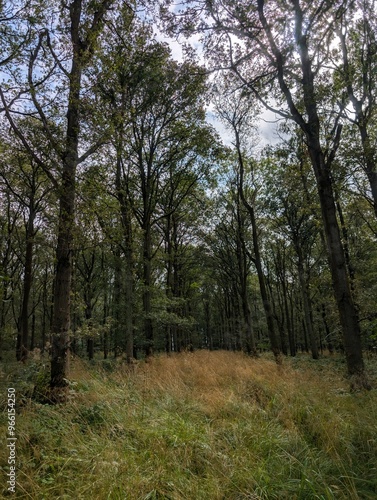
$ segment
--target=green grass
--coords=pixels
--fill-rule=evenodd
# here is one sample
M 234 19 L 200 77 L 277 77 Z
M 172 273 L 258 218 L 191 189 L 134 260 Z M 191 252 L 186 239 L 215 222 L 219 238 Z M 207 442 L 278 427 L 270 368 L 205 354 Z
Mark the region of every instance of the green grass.
M 189 500 L 234 499 L 377 499 L 377 390 L 349 394 L 347 380 L 343 379 L 344 366 L 340 358 L 323 358 L 316 363 L 303 355 L 285 362 L 283 367 L 277 367 L 269 357 L 253 360 L 239 353 L 199 351 L 193 354 L 157 357 L 149 363 L 140 362 L 131 374 L 125 366 L 98 362 L 93 365 L 75 359 L 71 376 L 70 400 L 67 404 L 52 406 L 40 403 L 30 397 L 34 386 L 42 393 L 45 381 L 43 363 L 31 361 L 27 367 L 9 364 L 2 376 L 0 435 L 1 439 L 1 464 L 7 465 L 6 443 L 7 425 L 5 406 L 6 387 L 16 385 L 19 406 L 17 412 L 17 484 L 15 498 L 48 499 L 185 499 Z M 375 386 L 376 362 L 370 361 L 370 372 Z M 1 485 L 5 485 L 7 468 L 3 465 Z M 7 498 L 6 486 L 0 494 Z

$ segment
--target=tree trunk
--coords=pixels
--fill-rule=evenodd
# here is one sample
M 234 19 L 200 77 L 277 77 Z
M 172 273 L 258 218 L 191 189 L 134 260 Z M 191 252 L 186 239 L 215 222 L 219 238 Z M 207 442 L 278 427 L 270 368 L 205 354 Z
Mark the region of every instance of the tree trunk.
M 154 340 L 153 325 L 151 315 L 151 287 L 152 283 L 151 264 L 152 254 L 151 231 L 149 220 L 144 226 L 143 258 L 143 287 L 144 285 L 143 295 L 144 328 L 145 334 L 145 353 L 147 357 L 152 356 L 154 348 Z
M 309 150 L 316 177 L 328 254 L 334 293 L 339 313 L 342 328 L 344 345 L 348 371 L 349 375 L 353 378 L 352 384 L 366 388 L 371 388 L 365 376 L 365 371 L 362 353 L 361 336 L 357 312 L 353 300 L 349 283 L 346 261 L 336 214 L 336 209 L 331 180 L 328 169 L 325 164 L 319 143 L 310 138 Z
M 267 290 L 269 291 L 270 302 L 272 310 L 273 317 L 275 318 L 277 325 L 279 334 L 280 346 L 282 354 L 286 356 L 288 355 L 286 340 L 286 320 L 284 310 L 282 306 L 282 302 L 279 283 L 276 283 L 276 293 L 278 306 L 277 310 L 276 302 L 274 299 L 274 295 L 272 285 L 267 273 L 267 278 L 265 278 Z M 280 281 L 284 280 L 284 276 L 282 279 L 280 276 Z M 278 308 L 280 311 L 280 315 L 278 312 Z
M 123 296 L 123 270 L 121 258 L 121 249 L 119 245 L 117 245 L 114 250 L 114 259 L 115 263 L 114 270 L 114 283 L 112 297 L 112 314 L 114 319 L 114 323 L 112 329 L 113 342 L 112 343 L 114 350 L 114 356 L 115 358 L 120 355 L 123 347 L 123 337 L 121 332 L 123 321 L 123 304 L 122 300 Z
M 57 402 L 59 399 L 59 389 L 67 386 L 67 378 L 69 371 L 69 344 L 71 289 L 72 259 L 73 235 L 74 202 L 75 196 L 75 177 L 76 163 L 71 153 L 72 161 L 64 162 L 62 189 L 60 201 L 58 240 L 56 255 L 56 259 L 57 265 L 55 279 L 53 307 L 52 330 L 52 347 L 51 370 L 51 379 L 50 384 L 52 388 L 57 389 L 56 394 Z M 62 392 L 62 400 L 64 396 Z
M 171 303 L 173 296 L 174 281 L 173 276 L 173 246 L 172 241 L 173 237 L 172 232 L 172 214 L 168 214 L 166 221 L 165 242 L 166 240 L 166 295 L 168 302 L 167 312 L 172 314 L 173 310 Z M 169 323 L 166 327 L 166 347 L 165 349 L 168 354 L 171 352 L 172 346 L 172 340 L 175 336 L 173 330 L 173 325 Z
M 248 270 L 246 246 L 244 235 L 244 220 L 240 210 L 240 203 L 241 203 L 239 190 L 238 189 L 237 198 L 237 208 L 236 206 L 237 226 L 236 234 L 237 242 L 237 258 L 240 287 L 240 292 L 243 316 L 243 326 L 245 338 L 245 342 L 247 353 L 255 357 L 257 354 L 255 339 L 252 322 L 251 311 L 249 302 L 247 282 L 248 274 Z
M 125 187 L 124 185 L 125 179 L 122 179 L 122 159 L 121 157 L 123 145 L 123 131 L 121 131 L 117 155 L 116 187 L 117 191 L 117 196 L 120 206 L 121 217 L 123 233 L 123 240 L 125 260 L 124 265 L 124 303 L 122 307 L 124 308 L 124 314 L 121 315 L 124 320 L 125 340 L 125 347 L 127 362 L 130 363 L 133 358 L 134 343 L 133 332 L 134 325 L 133 320 L 133 303 L 134 299 L 133 294 L 134 285 L 133 270 L 133 252 L 132 241 L 133 237 L 132 232 L 132 225 L 130 201 L 125 194 Z
M 282 280 L 282 284 L 283 300 L 284 308 L 286 319 L 287 330 L 288 336 L 289 352 L 292 357 L 296 356 L 296 348 L 293 330 L 293 318 L 290 313 L 288 299 L 288 294 L 287 285 L 285 279 L 285 275 Z
M 80 94 L 82 70 L 81 51 L 81 42 L 79 30 L 81 17 L 81 0 L 75 0 L 70 4 L 71 36 L 73 51 L 72 67 L 70 73 L 70 82 L 67 115 L 66 148 L 63 158 L 61 187 L 60 191 L 58 239 L 56 254 L 56 269 L 54 293 L 54 302 L 52 324 L 51 388 L 56 389 L 56 400 L 64 399 L 64 394 L 59 395 L 59 390 L 67 386 L 67 378 L 69 371 L 69 353 L 70 303 L 72 268 L 73 234 L 75 207 L 75 194 L 76 172 L 78 160 L 78 149 L 80 125 L 79 114 Z
M 339 197 L 338 192 L 334 189 L 335 202 L 337 211 L 339 218 L 341 233 L 343 237 L 343 246 L 345 258 L 346 263 L 349 275 L 350 283 L 350 288 L 354 297 L 355 283 L 355 271 L 352 265 L 349 250 L 349 244 L 348 231 L 344 217 Z
M 330 354 L 334 354 L 334 349 L 332 337 L 331 333 L 327 320 L 326 307 L 324 303 L 322 303 L 321 308 L 321 314 L 324 327 L 325 331 L 325 340 Z
M 125 258 L 125 330 L 126 341 L 125 346 L 127 361 L 130 364 L 134 356 L 133 320 L 133 255 L 132 248 L 130 242 L 126 241 Z
M 91 337 L 87 339 L 87 350 L 88 358 L 89 360 L 93 360 L 94 356 L 94 339 Z
M 298 273 L 299 277 L 300 287 L 302 298 L 302 303 L 304 311 L 304 317 L 306 332 L 309 338 L 311 351 L 313 359 L 319 359 L 319 355 L 317 341 L 315 333 L 313 328 L 311 308 L 310 299 L 307 280 L 305 273 L 303 259 L 301 249 L 296 246 L 296 250 L 298 258 Z
M 34 235 L 34 221 L 35 215 L 31 200 L 30 212 L 26 232 L 26 248 L 24 272 L 23 295 L 21 315 L 21 337 L 20 348 L 16 358 L 23 362 L 25 362 L 28 356 L 29 330 L 29 306 L 30 294 L 32 283 L 32 275 Z
M 318 113 L 317 93 L 315 87 L 315 73 L 312 69 L 312 59 L 309 52 L 308 43 L 308 37 L 303 34 L 303 13 L 300 5 L 297 1 L 294 5 L 296 17 L 295 36 L 301 60 L 303 99 L 307 116 L 307 122 L 299 113 L 292 100 L 281 73 L 279 79 L 281 89 L 285 95 L 294 118 L 305 134 L 312 166 L 315 174 L 323 222 L 334 293 L 339 313 L 343 336 L 348 372 L 352 379 L 351 386 L 358 387 L 370 388 L 364 369 L 360 331 L 357 315 L 350 288 L 346 263 L 336 212 L 335 199 L 331 179 L 331 166 L 340 142 L 342 128 L 340 124 L 335 124 L 332 148 L 326 159 L 321 146 L 321 125 Z M 277 61 L 281 68 L 281 58 Z
M 111 0 L 104 0 L 98 4 L 84 38 L 83 37 L 82 8 L 83 0 L 74 0 L 69 4 L 70 28 L 70 38 L 72 49 L 72 64 L 69 74 L 69 85 L 65 150 L 62 156 L 62 175 L 60 189 L 58 238 L 56 254 L 56 267 L 52 324 L 51 390 L 51 401 L 56 402 L 65 400 L 65 390 L 69 368 L 69 358 L 70 304 L 72 269 L 72 258 L 74 234 L 75 199 L 76 170 L 78 162 L 78 155 L 80 132 L 80 95 L 83 67 L 89 62 L 94 52 L 94 45 L 100 31 L 103 18 L 111 4 Z M 84 19 L 86 25 L 88 19 Z
M 91 360 L 94 358 L 94 340 L 92 330 L 92 326 L 91 322 L 92 318 L 92 292 L 91 287 L 90 276 L 86 284 L 85 299 L 86 306 L 85 311 L 85 318 L 88 326 L 89 332 L 89 336 L 87 340 L 87 349 L 88 359 Z
M 262 301 L 266 317 L 269 337 L 271 348 L 275 357 L 277 364 L 281 364 L 282 362 L 281 351 L 277 334 L 276 333 L 274 323 L 273 313 L 267 291 L 260 252 L 256 220 L 255 215 L 254 208 L 246 199 L 244 195 L 244 164 L 241 149 L 241 145 L 239 131 L 235 125 L 234 129 L 236 140 L 236 144 L 238 156 L 238 160 L 240 171 L 239 190 L 239 194 L 242 201 L 249 214 L 252 227 L 252 234 L 255 264 L 257 272 Z
M 35 347 L 35 336 L 36 318 L 35 309 L 33 308 L 32 318 L 31 331 L 30 347 L 30 351 L 33 351 Z
M 108 359 L 108 337 L 109 337 L 107 325 L 108 311 L 108 284 L 109 280 L 108 275 L 108 266 L 105 267 L 105 258 L 104 253 L 102 250 L 101 261 L 101 266 L 103 278 L 103 302 L 102 319 L 102 323 L 104 327 L 103 344 L 103 353 L 104 359 Z
M 260 253 L 256 221 L 253 207 L 249 205 L 248 208 L 252 225 L 253 243 L 255 262 L 263 305 L 266 317 L 269 336 L 271 346 L 275 359 L 278 364 L 282 364 L 281 352 L 279 343 L 274 324 L 273 312 L 267 291 Z

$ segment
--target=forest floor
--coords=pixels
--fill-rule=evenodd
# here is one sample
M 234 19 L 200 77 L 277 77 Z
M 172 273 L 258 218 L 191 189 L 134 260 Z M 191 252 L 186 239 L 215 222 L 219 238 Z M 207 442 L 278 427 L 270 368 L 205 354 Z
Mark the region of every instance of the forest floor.
M 150 361 L 135 364 L 131 373 L 127 366 L 112 360 L 88 362 L 73 360 L 68 404 L 54 406 L 42 403 L 44 386 L 48 377 L 48 360 L 31 361 L 25 366 L 8 363 L 1 370 L 0 458 L 1 470 L 0 497 L 35 499 L 131 499 L 211 500 L 272 499 L 377 499 L 377 358 L 367 360 L 369 375 L 375 388 L 368 392 L 350 393 L 343 358 L 326 356 L 315 362 L 304 354 L 285 360 L 281 368 L 267 355 L 255 360 L 240 353 L 199 351 L 169 356 L 157 356 Z M 16 485 L 14 494 L 7 491 L 9 447 L 7 447 L 7 386 L 16 388 Z M 34 397 L 29 397 L 34 386 Z

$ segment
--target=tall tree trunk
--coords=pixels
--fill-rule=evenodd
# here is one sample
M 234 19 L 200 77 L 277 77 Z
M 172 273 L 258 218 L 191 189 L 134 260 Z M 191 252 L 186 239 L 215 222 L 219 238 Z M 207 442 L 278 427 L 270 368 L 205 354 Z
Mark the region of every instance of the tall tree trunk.
M 148 220 L 144 225 L 143 259 L 143 305 L 144 321 L 145 343 L 145 353 L 147 357 L 152 356 L 154 349 L 154 338 L 153 325 L 151 315 L 152 310 L 151 307 L 151 296 L 152 274 L 151 265 L 152 255 L 151 228 Z
M 251 311 L 248 299 L 247 297 L 243 297 L 242 304 L 243 311 L 246 342 L 246 347 L 247 353 L 256 358 L 257 353 L 253 328 L 252 324 Z
M 256 219 L 255 220 L 254 208 L 248 204 L 248 209 L 252 226 L 252 233 L 255 263 L 257 272 L 261 296 L 266 318 L 271 347 L 277 363 L 281 364 L 282 360 L 280 347 L 277 334 L 276 333 L 274 322 L 273 312 L 267 290 L 259 247 Z
M 48 278 L 49 274 L 48 271 L 48 267 L 46 264 L 44 271 L 43 287 L 42 294 L 42 306 L 43 310 L 42 323 L 42 339 L 41 352 L 44 353 L 46 345 L 46 336 L 48 320 L 49 303 L 49 299 L 50 291 L 48 287 Z
M 28 356 L 29 330 L 29 304 L 32 281 L 33 250 L 34 242 L 34 222 L 35 214 L 32 200 L 31 199 L 29 217 L 26 230 L 26 247 L 24 273 L 23 296 L 20 322 L 21 324 L 21 336 L 20 349 L 16 357 L 23 362 L 25 362 Z
M 132 224 L 130 200 L 126 194 L 125 183 L 126 179 L 122 178 L 122 163 L 123 131 L 120 131 L 120 135 L 117 156 L 116 184 L 117 196 L 120 206 L 121 218 L 123 234 L 123 239 L 122 246 L 124 250 L 124 254 L 125 258 L 124 263 L 124 305 L 123 303 L 124 313 L 122 317 L 124 321 L 125 341 L 125 347 L 127 362 L 130 363 L 133 358 L 134 344 L 134 340 L 133 331 L 134 327 L 133 316 L 134 286 L 133 269 L 134 264 L 133 251 L 133 243 Z
M 235 125 L 234 129 L 236 140 L 236 145 L 238 157 L 238 162 L 240 170 L 239 190 L 239 194 L 242 201 L 249 214 L 252 227 L 252 235 L 254 254 L 254 263 L 256 267 L 263 306 L 266 318 L 269 337 L 271 348 L 275 357 L 277 364 L 282 364 L 281 350 L 275 328 L 272 307 L 268 295 L 262 265 L 258 236 L 258 230 L 255 216 L 254 207 L 246 199 L 244 193 L 244 164 L 241 149 L 241 145 L 239 131 Z
M 75 195 L 76 171 L 78 160 L 78 149 L 80 125 L 79 115 L 80 93 L 82 72 L 81 49 L 81 42 L 79 30 L 81 18 L 81 0 L 75 0 L 70 4 L 71 36 L 73 51 L 72 67 L 70 73 L 70 83 L 67 114 L 66 147 L 63 159 L 62 174 L 62 179 L 60 191 L 58 239 L 56 254 L 56 270 L 54 292 L 52 327 L 51 388 L 58 389 L 66 387 L 69 370 L 69 341 L 70 319 L 70 306 L 73 240 L 73 230 L 75 210 Z M 57 400 L 60 397 L 57 390 Z
M 264 13 L 264 1 L 259 1 L 258 5 L 259 17 L 263 27 L 267 34 L 269 43 L 275 59 L 279 85 L 288 105 L 292 118 L 305 134 L 312 167 L 315 174 L 321 210 L 330 268 L 332 277 L 334 294 L 338 309 L 343 336 L 348 372 L 352 379 L 351 385 L 358 387 L 370 388 L 365 372 L 362 351 L 360 330 L 357 315 L 350 288 L 346 263 L 337 217 L 331 178 L 331 166 L 339 146 L 342 129 L 341 125 L 335 120 L 332 146 L 331 150 L 325 155 L 321 145 L 321 123 L 318 112 L 318 94 L 315 84 L 316 72 L 312 70 L 313 59 L 309 50 L 309 37 L 305 35 L 304 20 L 304 13 L 298 0 L 292 3 L 295 15 L 295 27 L 294 34 L 300 58 L 301 74 L 301 87 L 306 117 L 301 113 L 294 103 L 294 99 L 285 79 L 286 72 L 283 55 L 278 48 L 274 40 L 271 30 Z
M 83 67 L 88 63 L 94 52 L 94 45 L 100 31 L 103 18 L 111 4 L 111 0 L 104 0 L 98 4 L 88 29 L 83 40 L 82 12 L 83 0 L 74 0 L 69 4 L 70 26 L 70 39 L 72 47 L 72 64 L 69 74 L 69 85 L 65 150 L 62 156 L 62 173 L 59 197 L 59 215 L 58 238 L 56 253 L 56 267 L 52 324 L 51 375 L 51 400 L 57 402 L 65 399 L 65 390 L 69 368 L 69 358 L 70 304 L 72 269 L 72 258 L 74 235 L 75 201 L 76 170 L 78 162 L 78 155 L 80 132 L 80 96 Z
M 56 271 L 54 287 L 53 312 L 52 323 L 52 347 L 51 370 L 51 379 L 50 384 L 52 388 L 60 389 L 67 386 L 67 378 L 69 371 L 69 344 L 71 289 L 73 233 L 75 191 L 75 177 L 77 154 L 73 148 L 73 137 L 68 141 L 71 145 L 72 149 L 67 155 L 63 168 L 62 190 L 61 190 L 58 237 L 58 241 L 56 255 Z M 57 400 L 59 400 L 59 395 L 57 390 Z M 71 122 L 69 129 L 74 125 Z
M 244 236 L 244 221 L 241 214 L 240 207 L 240 203 L 241 203 L 239 190 L 238 189 L 237 198 L 237 205 L 236 209 L 237 223 L 236 237 L 237 251 L 237 258 L 240 287 L 240 292 L 243 316 L 243 326 L 245 338 L 245 342 L 247 353 L 255 357 L 257 354 L 255 339 L 252 322 L 251 311 L 249 302 L 247 282 L 248 274 L 247 253 L 246 248 L 246 244 Z
M 182 295 L 182 289 L 181 276 L 182 272 L 180 266 L 178 255 L 178 236 L 177 219 L 174 213 L 172 219 L 172 254 L 173 252 L 172 259 L 172 286 L 173 284 L 172 293 L 172 298 L 180 298 Z M 176 337 L 179 341 L 182 337 L 182 327 L 175 322 L 172 326 L 172 334 L 173 338 Z M 173 307 L 173 311 L 179 315 L 183 315 L 182 306 L 177 307 Z
M 166 218 L 166 229 L 165 233 L 166 249 L 166 295 L 168 302 L 167 312 L 172 314 L 173 310 L 171 303 L 173 296 L 174 281 L 173 272 L 173 257 L 172 230 L 172 215 L 173 214 L 169 213 Z M 166 327 L 166 336 L 165 349 L 168 354 L 171 352 L 173 335 L 173 326 L 170 322 Z
M 331 166 L 340 142 L 342 127 L 336 123 L 334 129 L 334 136 L 332 148 L 326 160 L 321 145 L 321 126 L 318 114 L 317 95 L 314 82 L 315 74 L 312 69 L 312 59 L 309 53 L 308 39 L 303 33 L 303 14 L 299 2 L 295 2 L 296 19 L 295 36 L 299 49 L 301 61 L 303 98 L 308 119 L 306 123 L 293 105 L 284 86 L 285 82 L 280 77 L 280 85 L 288 100 L 289 106 L 294 115 L 296 121 L 304 132 L 306 137 L 312 166 L 315 174 L 320 203 L 334 292 L 339 314 L 342 329 L 348 372 L 352 379 L 351 385 L 358 387 L 370 388 L 365 372 L 362 352 L 361 337 L 356 308 L 351 293 L 345 257 L 336 212 L 335 201 L 331 178 Z
M 125 346 L 127 361 L 130 364 L 134 356 L 134 337 L 133 330 L 134 326 L 133 317 L 133 290 L 134 286 L 133 279 L 133 255 L 131 239 L 126 239 L 125 244 L 126 248 L 125 249 L 125 297 Z M 127 229 L 124 233 L 130 234 Z
M 283 304 L 285 313 L 287 329 L 289 349 L 290 356 L 296 356 L 296 348 L 293 329 L 293 318 L 290 313 L 289 306 L 289 298 L 288 296 L 287 283 L 284 275 L 282 278 L 282 284 Z
M 351 259 L 349 249 L 349 244 L 348 231 L 344 217 L 343 212 L 340 201 L 338 192 L 334 189 L 335 202 L 340 224 L 341 234 L 343 238 L 343 246 L 345 259 L 349 275 L 351 291 L 354 297 L 355 283 L 355 271 L 351 263 Z
M 91 282 L 90 277 L 85 285 L 86 286 L 85 297 L 85 318 L 88 326 L 89 332 L 89 336 L 87 339 L 87 351 L 89 360 L 92 360 L 94 357 L 94 340 L 92 330 L 92 295 Z
M 35 347 L 35 337 L 36 323 L 35 304 L 33 304 L 33 310 L 32 317 L 31 330 L 30 349 L 30 351 L 33 351 Z
M 331 333 L 327 320 L 326 307 L 324 303 L 322 303 L 321 308 L 321 314 L 324 327 L 326 335 L 325 336 L 325 340 L 330 354 L 334 354 L 334 349 L 332 336 Z
M 302 297 L 302 302 L 304 313 L 304 319 L 306 328 L 306 332 L 309 338 L 311 351 L 313 359 L 319 359 L 319 354 L 316 335 L 313 328 L 311 306 L 307 278 L 305 274 L 303 258 L 302 253 L 300 248 L 296 244 L 296 251 L 298 258 L 298 265 L 297 263 L 300 286 L 300 289 Z
M 272 285 L 268 275 L 268 271 L 267 270 L 266 284 L 269 291 L 270 302 L 272 307 L 273 317 L 276 319 L 279 335 L 281 350 L 282 354 L 286 356 L 288 355 L 286 339 L 286 321 L 285 314 L 284 310 L 282 306 L 282 301 L 279 282 L 276 283 L 276 288 L 277 306 L 274 296 Z M 284 280 L 284 276 L 282 279 L 280 276 L 280 281 Z
M 113 339 L 114 357 L 118 357 L 123 349 L 122 327 L 123 321 L 123 304 L 122 300 L 123 296 L 123 271 L 121 255 L 121 249 L 118 244 L 113 251 L 115 265 L 114 266 L 114 283 L 112 297 L 112 314 L 115 321 L 112 329 Z
M 353 384 L 367 388 L 371 388 L 365 376 L 365 369 L 362 354 L 361 336 L 357 312 L 353 299 L 349 283 L 347 266 L 338 223 L 336 215 L 336 209 L 331 180 L 328 169 L 324 161 L 318 141 L 309 141 L 309 150 L 316 177 L 326 241 L 335 297 L 339 313 L 342 328 L 345 353 L 349 375 L 353 377 Z
M 102 323 L 104 327 L 103 343 L 103 347 L 104 359 L 108 359 L 108 351 L 109 335 L 107 326 L 108 310 L 108 271 L 105 272 L 104 257 L 104 253 L 102 253 L 101 264 L 102 269 L 104 278 L 104 289 L 103 306 Z

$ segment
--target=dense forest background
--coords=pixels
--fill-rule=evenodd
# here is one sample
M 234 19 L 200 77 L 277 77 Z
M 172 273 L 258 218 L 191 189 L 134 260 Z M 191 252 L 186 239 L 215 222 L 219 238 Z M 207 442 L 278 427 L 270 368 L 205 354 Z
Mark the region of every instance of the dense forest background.
M 0 347 L 24 362 L 34 348 L 51 354 L 51 386 L 60 389 L 67 383 L 69 352 L 82 356 L 123 356 L 129 361 L 161 351 L 174 352 L 204 348 L 242 350 L 252 355 L 271 349 L 278 364 L 284 355 L 295 356 L 298 351 L 309 351 L 316 360 L 324 350 L 345 352 L 348 372 L 359 386 L 369 387 L 363 364 L 363 353 L 377 349 L 377 175 L 376 162 L 377 118 L 376 110 L 377 72 L 376 7 L 374 1 L 224 1 L 147 4 L 106 0 L 61 2 L 27 1 L 3 2 L 0 23 L 1 128 L 0 189 Z M 156 33 L 156 28 L 183 41 L 194 34 L 201 38 L 200 55 L 188 42 L 184 45 L 182 61 L 173 60 L 169 46 Z M 258 122 L 266 109 L 278 117 L 277 136 L 271 144 L 259 141 Z M 225 144 L 206 117 L 213 112 L 228 132 Z

